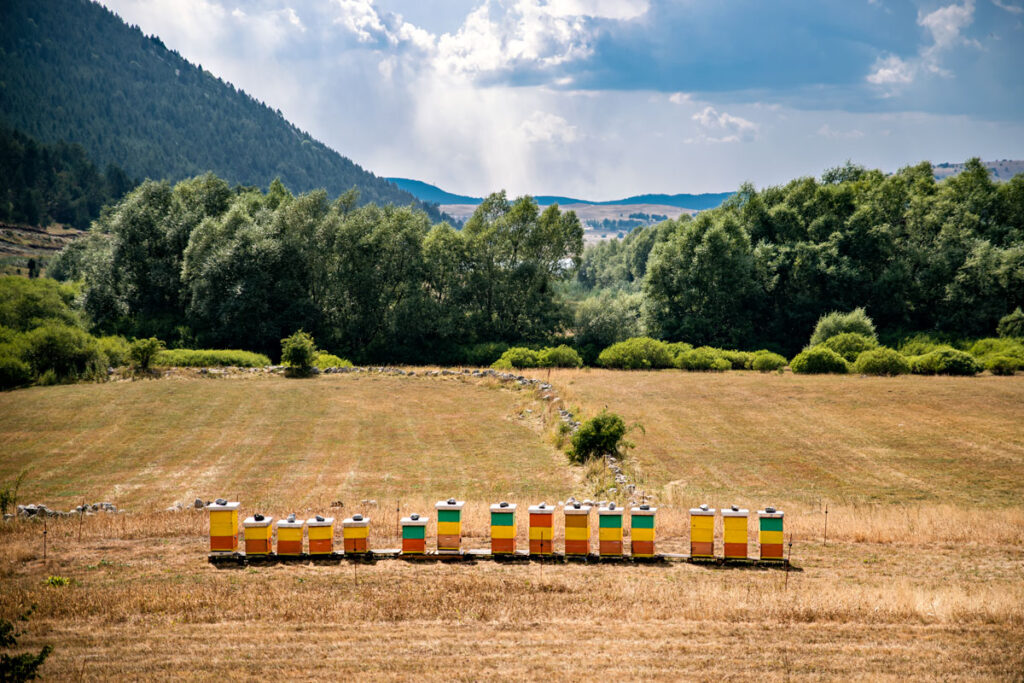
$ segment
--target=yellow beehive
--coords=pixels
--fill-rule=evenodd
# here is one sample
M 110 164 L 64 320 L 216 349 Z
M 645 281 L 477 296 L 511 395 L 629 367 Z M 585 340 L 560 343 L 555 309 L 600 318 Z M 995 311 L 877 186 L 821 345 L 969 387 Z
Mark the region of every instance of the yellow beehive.
M 517 504 L 504 502 L 490 505 L 491 539 L 491 551 L 493 555 L 506 555 L 515 553 L 516 543 L 516 523 L 515 519 Z
M 580 502 L 574 502 L 563 507 L 565 531 L 565 556 L 588 556 L 590 548 L 590 516 L 591 506 Z
M 722 510 L 723 524 L 724 555 L 725 559 L 746 559 L 748 544 L 748 521 L 749 511 L 734 505 L 729 508 Z
M 439 554 L 456 554 L 461 553 L 461 513 L 465 503 L 451 498 L 445 501 L 439 501 L 434 505 L 438 515 L 437 528 L 437 549 Z
M 333 551 L 334 523 L 334 518 L 318 515 L 307 520 L 306 523 L 308 529 L 309 549 L 310 555 L 330 555 Z
M 644 504 L 631 508 L 631 552 L 633 557 L 653 557 L 655 553 L 655 515 L 657 508 Z
M 762 510 L 758 511 L 759 523 L 760 560 L 783 561 L 783 534 L 784 512 L 769 506 Z
M 303 534 L 305 522 L 292 514 L 286 519 L 277 521 L 277 554 L 287 556 L 298 556 L 302 554 L 303 548 Z
M 346 554 L 353 553 L 364 553 L 368 552 L 368 527 L 371 520 L 360 514 L 356 514 L 349 518 L 343 520 L 343 529 L 344 551 Z
M 606 506 L 598 509 L 599 554 L 603 557 L 608 556 L 621 556 L 623 552 L 622 546 L 623 530 L 622 522 L 623 514 L 623 509 L 617 507 L 613 501 Z
M 272 548 L 273 517 L 257 514 L 244 520 L 243 525 L 245 544 L 245 551 L 247 555 L 270 555 Z
M 710 558 L 714 556 L 714 543 L 715 509 L 705 504 L 690 510 L 691 557 L 700 558 Z
M 238 551 L 238 516 L 239 502 L 229 502 L 223 499 L 218 499 L 207 506 L 210 524 L 210 552 L 223 552 L 232 553 Z

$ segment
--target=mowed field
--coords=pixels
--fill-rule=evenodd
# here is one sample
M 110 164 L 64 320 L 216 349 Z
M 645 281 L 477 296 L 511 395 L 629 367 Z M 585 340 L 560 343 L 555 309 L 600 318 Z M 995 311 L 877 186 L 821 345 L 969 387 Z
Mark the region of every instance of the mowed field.
M 0 616 L 10 618 L 36 604 L 21 645 L 57 647 L 42 671 L 51 678 L 338 678 L 464 680 L 599 676 L 609 679 L 750 678 L 1020 679 L 1024 660 L 1024 378 L 822 378 L 751 374 L 626 373 L 553 370 L 551 380 L 567 405 L 589 415 L 605 406 L 643 424 L 629 470 L 657 500 L 659 547 L 685 553 L 688 541 L 686 508 L 697 503 L 785 506 L 794 571 L 672 564 L 661 566 L 378 562 L 372 565 L 287 565 L 218 570 L 206 562 L 205 514 L 160 511 L 176 499 L 240 495 L 246 511 L 364 513 L 371 515 L 371 547 L 396 547 L 395 511 L 425 510 L 436 497 L 466 497 L 465 546 L 488 546 L 487 504 L 503 497 L 525 504 L 587 493 L 582 473 L 552 447 L 550 406 L 531 393 L 480 380 L 343 375 L 301 381 L 276 378 L 188 379 L 30 389 L 0 395 L 0 483 L 31 467 L 19 499 L 66 509 L 81 500 L 110 499 L 129 513 L 49 521 L 45 561 L 40 524 L 21 522 L 0 526 Z M 71 586 L 46 586 L 50 575 L 68 576 Z M 823 543 L 825 503 L 830 506 L 828 544 Z M 324 507 L 343 499 L 343 510 Z

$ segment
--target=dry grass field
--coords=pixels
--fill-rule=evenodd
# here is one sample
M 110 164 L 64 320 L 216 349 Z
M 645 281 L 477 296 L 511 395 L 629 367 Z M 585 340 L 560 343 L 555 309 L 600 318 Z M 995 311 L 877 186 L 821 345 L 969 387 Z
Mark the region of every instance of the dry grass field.
M 37 606 L 20 644 L 57 647 L 42 671 L 49 678 L 341 678 L 453 680 L 566 678 L 647 679 L 1022 679 L 1024 657 L 1024 379 L 889 379 L 555 371 L 551 379 L 566 402 L 588 414 L 605 406 L 645 425 L 646 432 L 633 434 L 635 468 L 659 502 L 658 537 L 661 550 L 684 553 L 688 542 L 686 508 L 698 502 L 785 505 L 795 570 L 726 568 L 675 563 L 662 566 L 378 562 L 372 565 L 284 565 L 217 569 L 206 562 L 206 518 L 202 512 L 158 512 L 176 499 L 240 493 L 246 512 L 311 512 L 336 499 L 371 516 L 371 546 L 396 548 L 395 509 L 426 511 L 432 500 L 452 492 L 466 495 L 465 546 L 488 546 L 486 505 L 503 496 L 525 504 L 580 491 L 583 475 L 554 450 L 536 397 L 474 380 L 334 376 L 305 381 L 270 379 L 171 380 L 31 389 L 0 395 L 0 483 L 32 465 L 21 499 L 67 508 L 81 498 L 112 500 L 129 513 L 49 521 L 45 561 L 39 523 L 9 523 L 0 527 L 0 618 Z M 825 501 L 830 505 L 828 545 L 822 543 Z M 47 576 L 68 576 L 71 585 L 47 586 Z

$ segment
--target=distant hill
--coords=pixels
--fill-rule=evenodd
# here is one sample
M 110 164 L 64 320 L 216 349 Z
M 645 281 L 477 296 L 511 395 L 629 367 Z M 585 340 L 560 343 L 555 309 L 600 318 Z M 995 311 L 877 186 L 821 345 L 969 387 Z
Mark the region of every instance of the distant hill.
M 575 204 L 582 204 L 598 206 L 611 206 L 648 205 L 669 206 L 682 209 L 701 210 L 715 208 L 734 193 L 685 194 L 668 195 L 664 194 L 649 194 L 633 196 L 622 199 L 605 201 L 596 201 L 560 196 L 535 195 L 534 199 L 541 205 L 548 205 L 556 203 L 560 205 Z M 423 201 L 446 205 L 476 205 L 482 202 L 484 198 L 453 194 L 435 186 L 421 181 L 401 178 L 388 178 L 397 186 L 413 194 Z
M 292 191 L 302 192 L 324 187 L 332 197 L 357 186 L 363 202 L 416 204 L 438 219 L 438 207 L 419 202 L 413 195 L 376 176 L 298 129 L 276 111 L 165 47 L 159 38 L 145 36 L 138 28 L 124 23 L 117 15 L 89 0 L 3 0 L 0 4 L 0 121 L 44 143 L 78 142 L 101 168 L 112 162 L 132 177 L 176 180 L 211 171 L 233 183 L 265 187 L 277 176 Z
M 1004 160 L 982 161 L 983 165 L 988 168 L 993 178 L 998 181 L 1008 181 L 1016 175 L 1024 172 L 1024 160 Z M 956 175 L 963 171 L 964 163 L 948 163 L 933 164 L 933 171 L 935 178 L 939 180 Z

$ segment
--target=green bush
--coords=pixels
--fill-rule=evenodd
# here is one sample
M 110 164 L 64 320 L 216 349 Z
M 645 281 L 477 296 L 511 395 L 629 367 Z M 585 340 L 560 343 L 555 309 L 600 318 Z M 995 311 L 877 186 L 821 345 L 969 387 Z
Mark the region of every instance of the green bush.
M 1018 306 L 1013 312 L 1001 318 L 997 326 L 997 333 L 1000 337 L 1009 338 L 1024 338 L 1024 311 Z
M 725 371 L 731 369 L 732 365 L 729 360 L 723 357 L 718 349 L 707 347 L 699 347 L 680 354 L 678 361 L 678 367 L 690 371 Z
M 866 336 L 862 334 L 853 332 L 846 332 L 829 338 L 822 342 L 822 345 L 833 350 L 849 362 L 854 362 L 862 352 L 873 349 L 878 348 L 878 343 L 874 338 Z
M 32 379 L 32 370 L 28 363 L 25 362 L 15 355 L 5 355 L 0 351 L 0 390 L 6 390 L 15 388 L 29 384 Z
M 751 369 L 755 354 L 751 352 L 732 350 L 719 350 L 719 355 L 726 360 L 730 362 L 732 369 L 736 370 Z
M 41 376 L 51 371 L 55 381 L 66 381 L 89 377 L 105 376 L 105 365 L 95 338 L 79 328 L 57 323 L 47 323 L 22 335 L 24 346 L 24 360 L 30 365 L 34 373 Z
M 872 321 L 863 308 L 858 308 L 848 313 L 832 312 L 822 316 L 818 321 L 809 343 L 812 348 L 830 338 L 843 333 L 858 333 L 872 339 L 877 339 L 875 328 Z
M 76 287 L 47 278 L 30 279 L 16 276 L 1 276 L 0 281 L 0 324 L 15 330 L 27 331 L 48 322 L 54 322 L 76 327 L 80 325 L 80 315 L 72 308 L 77 292 Z
M 281 340 L 282 348 L 282 363 L 289 366 L 290 370 L 297 375 L 308 375 L 312 369 L 317 351 L 313 337 L 301 329 L 288 337 Z
M 0 653 L 0 680 L 13 682 L 32 681 L 39 677 L 39 670 L 53 650 L 53 645 L 45 644 L 37 654 L 26 652 L 19 654 Z M 18 646 L 18 639 L 24 634 L 16 629 L 14 623 L 6 619 L 0 619 L 0 648 L 7 650 L 15 650 Z M 34 604 L 17 618 L 20 622 L 26 622 L 35 608 Z
M 245 367 L 265 367 L 270 365 L 270 360 L 264 355 L 247 351 L 237 350 L 174 349 L 161 351 L 153 361 L 153 366 L 166 367 L 222 367 L 226 366 Z
M 104 336 L 97 338 L 97 345 L 100 352 L 105 358 L 108 366 L 117 367 L 127 365 L 129 358 L 129 343 L 124 337 L 118 336 Z
M 492 368 L 505 370 L 537 367 L 539 362 L 539 353 L 535 350 L 524 347 L 511 347 L 502 354 L 500 358 L 491 365 Z
M 583 360 L 576 350 L 564 344 L 554 347 L 548 347 L 541 350 L 538 355 L 538 365 L 541 367 L 558 367 L 577 368 L 583 366 Z
M 793 372 L 799 374 L 845 374 L 849 372 L 849 365 L 845 359 L 833 350 L 821 345 L 804 350 L 791 360 L 790 365 Z
M 1014 375 L 1017 370 L 1024 366 L 1019 359 L 1009 356 L 993 355 L 987 357 L 984 363 L 986 369 L 994 375 L 1000 375 L 1007 376 Z
M 630 369 L 654 369 L 675 367 L 673 355 L 669 345 L 664 342 L 646 337 L 634 337 L 615 344 L 603 350 L 598 358 L 599 365 L 609 368 Z
M 490 366 L 501 357 L 503 353 L 509 349 L 509 345 L 503 342 L 487 342 L 464 346 L 460 348 L 461 362 L 470 366 L 485 367 Z
M 134 339 L 129 346 L 129 357 L 134 367 L 144 371 L 149 369 L 158 353 L 165 348 L 164 343 L 160 340 L 154 337 L 142 339 Z
M 788 363 L 787 359 L 779 354 L 764 350 L 754 352 L 751 369 L 761 372 L 771 372 L 779 370 L 785 367 Z
M 667 343 L 666 345 L 671 356 L 674 367 L 678 367 L 682 354 L 693 349 L 693 345 L 683 342 L 676 342 L 672 343 Z
M 321 370 L 325 370 L 329 368 L 342 368 L 353 367 L 352 363 L 346 359 L 343 359 L 335 355 L 321 351 L 317 353 L 314 363 L 314 366 Z
M 923 355 L 935 350 L 944 349 L 952 349 L 952 346 L 927 334 L 920 333 L 903 340 L 899 347 L 899 351 L 902 355 L 910 357 Z
M 932 375 L 949 375 L 972 376 L 982 371 L 983 367 L 975 358 L 968 353 L 950 348 L 938 349 L 923 355 L 912 357 L 910 361 L 911 372 L 915 374 Z
M 571 440 L 571 446 L 568 452 L 570 460 L 578 465 L 593 459 L 609 455 L 624 456 L 623 451 L 633 445 L 624 439 L 628 430 L 622 418 L 616 414 L 603 410 L 599 415 L 584 421 Z
M 969 349 L 970 354 L 984 363 L 989 356 L 1003 356 L 1017 359 L 1020 363 L 1024 363 L 1024 340 L 1006 337 L 1007 338 L 987 338 L 976 341 Z
M 892 376 L 910 373 L 910 364 L 906 358 L 897 351 L 886 347 L 879 347 L 861 352 L 854 365 L 854 371 L 860 374 L 869 375 Z

